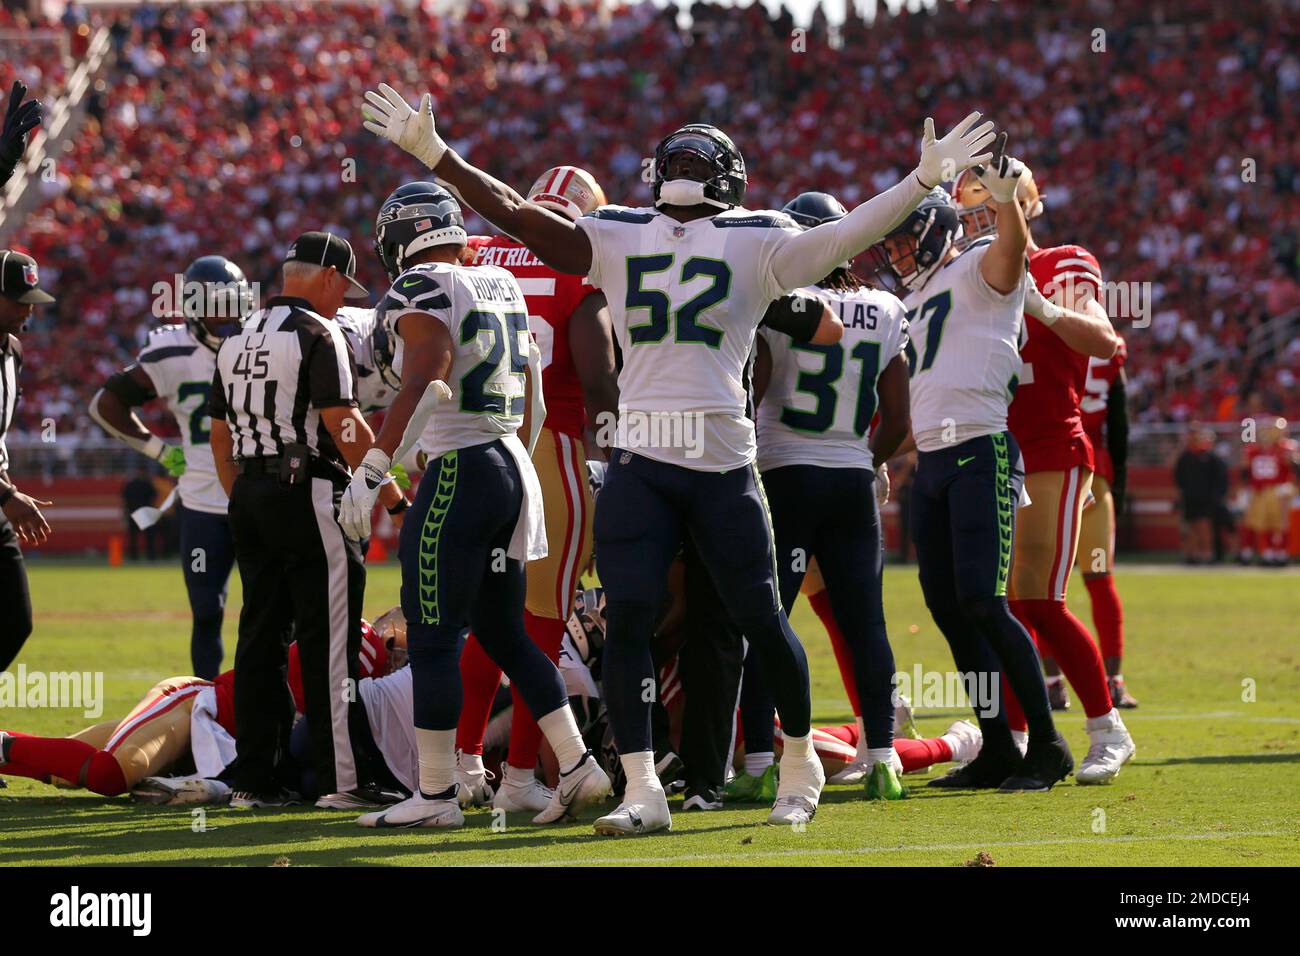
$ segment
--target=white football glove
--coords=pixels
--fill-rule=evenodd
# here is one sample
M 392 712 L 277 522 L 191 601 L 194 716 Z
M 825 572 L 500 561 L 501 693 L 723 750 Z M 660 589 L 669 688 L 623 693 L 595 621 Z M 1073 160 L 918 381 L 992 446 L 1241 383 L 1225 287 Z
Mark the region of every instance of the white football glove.
M 361 463 L 354 472 L 351 480 L 342 497 L 339 508 L 338 520 L 345 534 L 353 540 L 363 540 L 369 537 L 371 532 L 371 517 L 378 495 L 380 485 L 384 482 L 391 463 L 389 456 L 376 447 L 369 450 Z
M 920 161 L 914 173 L 926 189 L 936 187 L 940 182 L 954 180 L 959 173 L 974 165 L 987 162 L 992 158 L 992 153 L 982 152 L 994 138 L 994 125 L 991 121 L 975 126 L 982 114 L 974 110 L 941 139 L 936 139 L 933 118 L 925 119 Z
M 365 128 L 375 134 L 388 139 L 432 169 L 436 166 L 448 148 L 436 131 L 430 93 L 423 94 L 418 110 L 412 109 L 398 92 L 386 84 L 380 83 L 379 92 L 367 91 L 362 110 Z
M 889 474 L 887 465 L 882 464 L 877 467 L 875 475 L 875 494 L 878 505 L 882 507 L 888 502 L 891 490 Z
M 1025 292 L 1024 311 L 1047 326 L 1051 326 L 1064 314 L 1064 310 L 1042 294 L 1028 268 L 1026 268 L 1024 274 Z
M 976 165 L 975 171 L 981 183 L 988 189 L 993 201 L 1000 203 L 1009 203 L 1015 201 L 1018 185 L 1026 170 L 1024 164 L 1005 153 L 1007 135 L 1004 131 L 998 136 L 991 161 L 986 165 Z

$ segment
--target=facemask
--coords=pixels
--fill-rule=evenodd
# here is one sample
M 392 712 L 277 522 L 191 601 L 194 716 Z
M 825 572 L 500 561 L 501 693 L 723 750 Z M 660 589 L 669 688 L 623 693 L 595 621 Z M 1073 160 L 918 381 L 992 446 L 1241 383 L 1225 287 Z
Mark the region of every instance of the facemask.
M 656 201 L 656 205 L 671 205 L 687 207 L 705 203 L 704 183 L 692 180 L 679 179 L 663 182 L 660 187 L 659 197 Z

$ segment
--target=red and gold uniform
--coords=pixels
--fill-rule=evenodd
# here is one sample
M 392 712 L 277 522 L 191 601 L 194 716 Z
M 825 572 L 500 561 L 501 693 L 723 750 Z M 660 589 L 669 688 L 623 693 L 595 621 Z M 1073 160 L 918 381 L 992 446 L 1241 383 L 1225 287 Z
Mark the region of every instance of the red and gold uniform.
M 1247 482 L 1249 499 L 1242 524 L 1243 557 L 1250 557 L 1253 546 L 1257 545 L 1264 560 L 1271 563 L 1284 563 L 1287 555 L 1287 536 L 1290 502 L 1295 493 L 1296 443 L 1286 436 L 1286 419 L 1271 418 L 1261 427 L 1257 442 L 1246 446 L 1243 470 Z
M 1119 376 L 1127 358 L 1126 346 L 1122 343 L 1114 356 L 1106 360 L 1093 358 L 1089 361 L 1084 395 L 1080 405 L 1085 433 L 1093 448 L 1095 465 L 1092 487 L 1093 502 L 1083 512 L 1079 536 L 1078 565 L 1083 574 L 1108 573 L 1113 567 L 1115 523 L 1115 504 L 1111 492 L 1115 469 L 1104 435 L 1111 386 Z

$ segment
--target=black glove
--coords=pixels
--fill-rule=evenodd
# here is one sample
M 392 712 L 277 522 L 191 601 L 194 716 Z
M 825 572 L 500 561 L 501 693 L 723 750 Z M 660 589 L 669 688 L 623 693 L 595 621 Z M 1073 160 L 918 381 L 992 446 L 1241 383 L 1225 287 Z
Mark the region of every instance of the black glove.
M 39 100 L 23 101 L 28 89 L 21 81 L 15 80 L 6 110 L 3 127 L 0 131 L 0 185 L 4 184 L 12 174 L 22 156 L 27 143 L 27 134 L 42 122 L 42 106 Z

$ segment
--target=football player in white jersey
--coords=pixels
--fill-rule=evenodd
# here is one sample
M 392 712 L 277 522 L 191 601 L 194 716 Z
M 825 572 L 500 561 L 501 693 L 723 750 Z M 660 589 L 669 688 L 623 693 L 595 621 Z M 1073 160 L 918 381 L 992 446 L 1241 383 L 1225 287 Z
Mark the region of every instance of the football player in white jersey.
M 530 388 L 540 389 L 539 353 L 528 332 L 526 302 L 514 276 L 498 266 L 467 267 L 459 263 L 467 238 L 459 205 L 443 187 L 419 181 L 401 186 L 384 202 L 376 222 L 376 248 L 393 284 L 378 310 L 384 334 L 381 360 L 402 382 L 381 429 L 343 497 L 338 518 L 350 538 L 366 538 L 378 491 L 409 421 L 432 382 L 449 384 L 452 396 L 435 407 L 419 439 L 429 461 L 401 533 L 399 551 L 402 570 L 401 606 L 406 619 L 413 685 L 415 734 L 419 753 L 419 787 L 409 800 L 358 819 L 367 827 L 459 827 L 464 821 L 456 776 L 455 734 L 461 707 L 460 644 L 464 628 L 471 625 L 482 646 L 519 689 L 557 757 L 562 774 L 549 805 L 533 819 L 542 824 L 569 817 L 609 793 L 609 780 L 579 736 L 558 669 L 526 634 L 523 619 L 525 589 L 524 562 L 546 555 L 540 487 L 527 449 L 515 433 L 524 423 Z M 528 425 L 535 433 L 545 409 L 531 408 Z
M 731 617 L 763 655 L 765 674 L 788 734 L 778 795 L 769 822 L 802 825 L 814 815 L 825 777 L 812 749 L 807 660 L 779 602 L 771 528 L 756 471 L 754 425 L 746 415 L 745 375 L 758 325 L 772 299 L 814 282 L 891 231 L 940 180 L 988 158 L 993 126 L 972 113 L 940 140 L 927 119 L 919 166 L 902 181 L 835 222 L 802 232 L 781 214 L 751 212 L 741 207 L 747 182 L 744 160 L 728 136 L 710 125 L 687 125 L 662 140 L 655 153 L 652 207 L 605 207 L 574 222 L 532 202 L 465 161 L 436 132 L 430 94 L 413 110 L 393 88 L 383 85 L 366 95 L 365 126 L 420 159 L 482 216 L 558 270 L 587 276 L 605 294 L 621 354 L 619 434 L 594 522 L 598 567 L 608 597 L 609 635 L 604 677 L 611 722 L 628 781 L 621 805 L 595 823 L 598 834 L 642 834 L 671 827 L 665 794 L 655 772 L 646 687 L 654 686 L 650 644 L 669 566 L 688 532 L 699 549 Z
M 1025 167 L 1004 153 L 1004 133 L 996 145 L 996 160 L 978 173 L 997 206 L 997 233 L 958 251 L 953 244 L 961 229 L 955 203 L 945 190 L 935 189 L 908 218 L 872 251 L 879 265 L 905 287 L 910 325 L 911 415 L 918 460 L 912 495 L 912 525 L 923 591 L 932 616 L 948 641 L 978 715 L 984 742 L 979 758 L 930 785 L 1045 791 L 1073 770 L 1073 758 L 1053 723 L 1036 648 L 1030 635 L 1010 611 L 1006 595 L 1014 538 L 1014 513 L 1023 485 L 1024 472 L 1015 440 L 1007 428 L 1007 412 L 1021 367 L 1019 348 L 1024 329 L 1026 225 L 1014 192 Z M 1023 707 L 1031 732 L 1025 757 L 1014 744 L 999 696 L 999 676 L 1005 676 Z
M 838 776 L 838 782 L 866 781 L 869 798 L 900 799 L 906 794 L 898 780 L 903 768 L 893 748 L 893 655 L 887 638 L 882 603 L 883 556 L 878 506 L 887 498 L 887 479 L 873 462 L 886 462 L 909 433 L 908 369 L 904 351 L 908 337 L 904 306 L 895 295 L 865 286 L 843 261 L 807 292 L 829 303 L 844 326 L 842 341 L 829 345 L 799 344 L 789 337 L 761 328 L 755 382 L 762 394 L 757 417 L 758 464 L 772 515 L 782 604 L 788 614 L 800 590 L 810 561 L 816 559 L 836 618 L 852 654 L 855 686 L 862 702 L 863 733 L 859 735 L 858 759 Z M 746 751 L 746 772 L 728 785 L 727 796 L 744 799 L 763 786 L 759 765 L 774 750 L 772 705 L 763 685 L 761 661 L 752 653 L 746 661 L 742 706 Z M 842 219 L 847 211 L 832 195 L 813 191 L 796 197 L 782 209 L 805 229 Z M 881 423 L 870 427 L 878 410 Z
M 351 345 L 356 364 L 357 378 L 357 396 L 359 408 L 364 415 L 368 416 L 375 412 L 388 408 L 400 387 L 400 383 L 391 372 L 381 369 L 375 358 L 374 334 L 377 327 L 377 309 L 346 306 L 340 308 L 334 317 Z
M 211 681 L 219 673 L 223 655 L 221 635 L 227 584 L 236 557 L 227 516 L 227 497 L 219 482 L 209 442 L 210 424 L 208 401 L 217 351 L 223 339 L 237 332 L 253 306 L 251 290 L 240 267 L 222 256 L 203 256 L 191 263 L 184 274 L 183 322 L 154 328 L 135 363 L 112 375 L 92 399 L 88 413 L 106 432 L 159 463 L 178 480 L 180 551 L 193 622 L 191 638 L 192 669 L 195 676 Z M 180 444 L 171 445 L 148 430 L 132 409 L 159 398 L 165 402 L 181 433 Z

